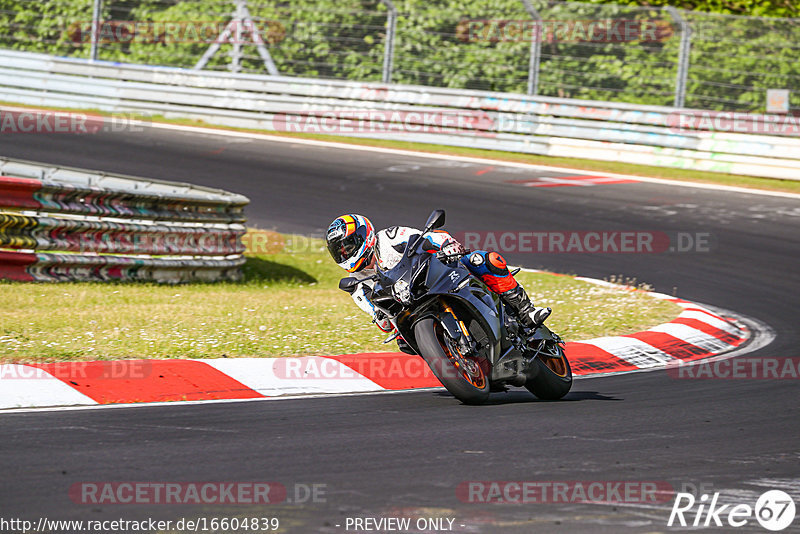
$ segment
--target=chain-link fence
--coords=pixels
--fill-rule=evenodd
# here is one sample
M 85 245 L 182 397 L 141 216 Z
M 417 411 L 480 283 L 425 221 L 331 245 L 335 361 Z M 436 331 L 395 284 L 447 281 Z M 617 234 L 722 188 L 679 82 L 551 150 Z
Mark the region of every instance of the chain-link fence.
M 103 60 L 219 70 L 515 92 L 561 97 L 724 110 L 765 111 L 767 89 L 789 89 L 791 109 L 800 109 L 800 19 L 739 17 L 663 8 L 528 0 L 52 0 L 0 0 L 0 47 Z

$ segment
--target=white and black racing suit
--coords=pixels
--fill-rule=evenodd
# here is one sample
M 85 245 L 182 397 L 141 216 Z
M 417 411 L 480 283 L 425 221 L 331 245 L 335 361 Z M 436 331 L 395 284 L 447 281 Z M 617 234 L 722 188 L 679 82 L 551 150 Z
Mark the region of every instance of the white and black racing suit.
M 382 270 L 387 270 L 393 268 L 401 261 L 403 253 L 409 240 L 422 232 L 411 227 L 393 226 L 376 233 L 376 242 L 375 249 L 376 261 Z M 374 281 L 367 279 L 375 274 L 375 268 L 366 268 L 352 274 L 355 278 L 363 280 L 352 294 L 352 298 L 359 307 L 371 316 L 378 327 L 385 332 L 391 332 L 394 328 L 390 321 L 384 317 L 376 316 L 376 310 L 366 294 L 374 287 Z M 449 243 L 458 243 L 445 231 L 433 231 L 425 235 L 425 245 L 429 251 L 436 252 Z

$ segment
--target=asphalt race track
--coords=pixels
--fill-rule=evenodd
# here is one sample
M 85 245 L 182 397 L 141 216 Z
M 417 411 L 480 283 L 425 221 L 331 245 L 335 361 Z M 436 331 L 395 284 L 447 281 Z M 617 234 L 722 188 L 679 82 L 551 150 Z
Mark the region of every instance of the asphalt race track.
M 674 488 L 721 494 L 723 502 L 752 504 L 766 489 L 786 489 L 800 506 L 800 391 L 798 380 L 676 380 L 662 371 L 577 381 L 563 402 L 540 402 L 524 391 L 495 395 L 489 406 L 467 407 L 441 391 L 247 402 L 0 414 L 0 517 L 83 519 L 215 517 L 279 517 L 284 532 L 344 532 L 347 517 L 453 517 L 453 532 L 665 532 L 673 501 L 611 505 L 560 502 L 548 504 L 488 504 L 464 502 L 455 490 L 466 481 L 664 481 Z M 0 154 L 8 157 L 221 187 L 250 196 L 249 222 L 257 227 L 320 235 L 331 219 L 350 210 L 370 216 L 379 228 L 392 224 L 421 225 L 433 208 L 446 208 L 449 231 L 650 231 L 709 235 L 710 250 L 651 254 L 507 253 L 511 263 L 600 278 L 618 274 L 652 284 L 656 290 L 738 312 L 768 324 L 776 334 L 775 341 L 747 357 L 799 357 L 800 200 L 640 182 L 574 187 L 526 187 L 513 181 L 558 177 L 550 172 L 389 154 L 150 129 L 114 134 L 2 136 Z M 266 506 L 77 505 L 67 494 L 71 484 L 88 481 L 274 481 L 286 485 L 291 501 L 307 485 L 320 484 L 325 492 L 316 502 L 287 502 Z M 765 532 L 753 518 L 745 528 L 701 529 L 705 531 Z

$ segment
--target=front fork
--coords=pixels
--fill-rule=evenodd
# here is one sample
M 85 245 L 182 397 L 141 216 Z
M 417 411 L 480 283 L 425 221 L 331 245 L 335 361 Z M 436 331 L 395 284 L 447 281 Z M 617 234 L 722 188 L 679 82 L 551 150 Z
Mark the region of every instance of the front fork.
M 462 355 L 470 355 L 476 349 L 475 344 L 472 340 L 467 327 L 462 320 L 457 317 L 450 304 L 446 300 L 442 300 L 443 311 L 450 316 L 448 320 L 451 318 L 455 323 L 455 336 L 451 334 L 450 330 L 445 326 L 448 331 L 448 334 L 455 340 Z

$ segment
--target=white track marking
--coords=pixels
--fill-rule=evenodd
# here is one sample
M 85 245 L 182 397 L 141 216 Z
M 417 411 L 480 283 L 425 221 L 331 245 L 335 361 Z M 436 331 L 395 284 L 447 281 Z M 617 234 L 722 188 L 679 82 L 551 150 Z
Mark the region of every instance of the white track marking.
M 219 129 L 152 122 L 153 123 L 141 122 L 140 125 L 160 129 L 238 138 L 243 138 L 302 145 L 382 153 L 433 159 L 478 163 L 484 165 L 494 165 L 550 172 L 584 174 L 588 172 L 595 176 L 693 188 L 733 192 L 755 195 L 769 196 L 800 200 L 800 194 L 753 189 L 742 187 L 673 180 L 603 172 L 599 171 L 514 162 L 495 159 L 432 153 L 352 144 L 348 143 L 288 137 L 275 135 L 233 131 Z M 430 145 L 435 148 L 441 145 Z M 440 148 L 447 149 L 446 145 Z
M 496 159 L 433 153 L 353 144 L 342 142 L 326 141 L 221 129 L 222 128 L 193 126 L 147 121 L 131 120 L 128 124 L 158 129 L 253 140 L 259 140 L 292 144 L 382 153 L 409 156 L 422 158 L 474 163 L 551 172 L 583 174 L 590 172 L 596 176 L 622 179 L 676 186 L 732 192 L 755 195 L 769 196 L 800 200 L 800 194 L 722 185 L 629 175 L 581 169 L 515 162 Z M 17 106 L 4 106 L 8 111 L 24 111 L 41 108 Z M 75 110 L 54 112 L 64 114 L 76 112 Z M 431 147 L 452 148 L 445 145 L 431 145 Z
M 317 394 L 287 395 L 272 397 L 250 398 L 244 399 L 223 399 L 142 403 L 110 404 L 101 404 L 78 406 L 52 406 L 23 408 L 3 410 L 0 415 L 11 414 L 19 414 L 45 412 L 52 412 L 135 408 L 186 406 L 255 402 L 307 399 L 316 399 L 338 397 L 402 394 L 425 392 L 445 391 L 444 387 L 433 387 L 408 390 L 385 390 L 366 392 Z

